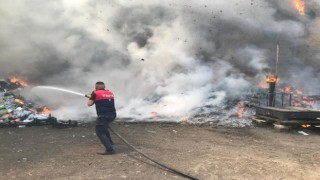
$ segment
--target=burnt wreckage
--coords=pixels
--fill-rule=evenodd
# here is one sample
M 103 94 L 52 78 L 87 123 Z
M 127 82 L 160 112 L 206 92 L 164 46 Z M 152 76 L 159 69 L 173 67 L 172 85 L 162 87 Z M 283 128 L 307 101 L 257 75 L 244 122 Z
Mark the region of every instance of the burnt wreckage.
M 269 86 L 267 92 L 261 92 L 261 91 L 254 93 L 255 99 L 248 99 L 248 102 L 243 105 L 252 104 L 255 110 L 255 114 L 252 120 L 257 121 L 272 122 L 281 125 L 300 125 L 308 127 L 314 125 L 320 125 L 320 111 L 314 109 L 316 104 L 316 106 L 320 107 L 320 96 L 304 96 L 301 94 L 294 93 L 293 89 L 282 88 L 282 91 L 279 91 L 280 88 L 276 86 L 279 80 L 278 76 L 268 76 L 266 80 Z M 27 84 L 22 81 L 20 81 L 16 78 L 10 79 L 0 79 L 0 127 L 24 127 L 29 126 L 52 125 L 52 127 L 60 128 L 77 126 L 79 122 L 72 120 L 59 120 L 51 115 L 49 109 L 24 98 L 20 93 L 21 91 Z M 252 117 L 253 114 L 249 115 Z
M 255 121 L 265 121 L 274 123 L 280 125 L 287 125 L 292 126 L 300 125 L 304 127 L 309 127 L 315 125 L 320 125 L 320 111 L 313 109 L 312 105 L 317 105 L 320 101 L 320 96 L 305 96 L 296 94 L 291 91 L 287 92 L 277 92 L 276 85 L 279 80 L 277 76 L 269 76 L 266 81 L 269 85 L 268 93 L 262 96 L 259 106 L 256 106 L 256 113 L 253 119 Z
M 24 98 L 20 93 L 23 88 L 28 85 L 26 82 L 20 81 L 15 77 L 8 79 L 0 79 L 0 128 L 9 127 L 24 127 L 46 125 L 52 125 L 52 127 L 60 128 L 77 126 L 78 122 L 73 120 L 61 121 L 51 115 L 49 109 L 46 107 L 40 106 L 35 103 Z

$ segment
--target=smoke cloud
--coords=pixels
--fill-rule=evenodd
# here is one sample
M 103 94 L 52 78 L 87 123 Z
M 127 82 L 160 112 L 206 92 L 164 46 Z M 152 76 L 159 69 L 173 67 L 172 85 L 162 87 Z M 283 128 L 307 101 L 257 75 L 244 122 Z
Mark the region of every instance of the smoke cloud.
M 291 0 L 278 1 L 274 0 L 218 0 L 214 1 L 204 0 L 199 1 L 171 0 L 154 1 L 130 0 L 79 0 L 75 1 L 69 0 L 42 1 L 38 0 L 5 0 L 0 2 L 0 39 L 0 77 L 7 77 L 13 75 L 23 76 L 33 85 L 52 85 L 69 89 L 83 93 L 92 93 L 95 81 L 104 81 L 108 89 L 114 92 L 119 117 L 145 118 L 151 117 L 155 114 L 168 117 L 178 117 L 188 115 L 205 106 L 218 106 L 228 99 L 240 99 L 248 90 L 264 80 L 266 74 L 274 73 L 276 58 L 276 44 L 280 45 L 279 64 L 279 75 L 282 81 L 295 86 L 307 94 L 318 94 L 320 73 L 319 35 L 316 30 L 320 25 L 318 16 L 320 3 L 314 0 L 306 2 L 306 15 L 301 16 L 295 8 Z M 44 97 L 50 98 L 58 108 L 55 115 L 62 118 L 84 118 L 95 113 L 93 108 L 87 108 L 85 99 L 70 97 L 66 98 L 51 92 L 37 92 Z

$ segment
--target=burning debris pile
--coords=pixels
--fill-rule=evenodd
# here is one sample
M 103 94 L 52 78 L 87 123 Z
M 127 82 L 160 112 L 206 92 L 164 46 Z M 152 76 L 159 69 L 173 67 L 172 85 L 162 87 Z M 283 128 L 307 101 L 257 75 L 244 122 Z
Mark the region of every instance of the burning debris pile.
M 16 77 L 13 77 L 9 79 L 0 79 L 0 127 L 23 127 L 35 125 L 46 125 L 50 124 L 56 127 L 60 127 L 63 125 L 62 122 L 58 122 L 56 118 L 52 117 L 48 108 L 43 106 L 38 105 L 33 102 L 26 100 L 20 93 L 22 89 L 28 85 L 26 82 Z M 76 122 L 68 122 L 69 125 L 76 125 Z
M 228 99 L 219 105 L 213 106 L 206 106 L 198 109 L 196 113 L 187 120 L 196 124 L 208 124 L 211 126 L 237 127 L 249 127 L 253 126 L 251 119 L 255 112 L 254 107 L 258 105 L 258 99 L 256 96 L 256 92 L 259 91 L 260 93 L 260 89 L 258 89 L 255 92 L 251 91 L 241 99 Z
M 246 126 L 250 124 L 252 97 L 257 96 L 254 92 L 246 98 L 244 94 L 262 79 L 265 73 L 270 73 L 275 64 L 275 45 L 279 44 L 281 50 L 278 74 L 286 82 L 303 88 L 304 92 L 316 93 L 320 86 L 317 80 L 320 76 L 319 69 L 319 39 L 318 30 L 320 26 L 319 15 L 319 1 L 291 0 L 280 1 L 272 0 L 240 1 L 236 0 L 226 1 L 169 1 L 137 2 L 96 0 L 94 4 L 87 0 L 76 3 L 41 1 L 42 11 L 38 11 L 39 2 L 0 3 L 3 9 L 18 9 L 13 13 L 3 10 L 3 41 L 0 55 L 3 66 L 0 67 L 1 76 L 7 76 L 15 72 L 23 74 L 32 82 L 37 84 L 46 83 L 76 90 L 90 91 L 93 83 L 99 80 L 105 81 L 107 88 L 115 92 L 118 118 L 130 118 L 134 121 L 147 120 L 165 120 L 175 122 L 185 121 L 198 123 L 209 122 L 233 126 Z M 94 114 L 93 108 L 89 109 L 80 97 L 66 100 L 61 105 L 59 98 L 47 97 L 53 102 L 58 104 L 54 112 L 59 119 L 75 119 L 86 120 Z M 305 83 L 306 78 L 315 83 Z M 267 105 L 267 101 L 260 104 Z M 292 105 L 296 100 L 292 99 Z M 282 99 L 277 97 L 277 101 Z
M 269 106 L 282 107 L 291 106 L 311 109 L 318 110 L 320 110 L 320 95 L 308 95 L 306 94 L 301 90 L 293 86 L 281 81 L 282 80 L 278 77 L 268 76 L 267 75 L 266 82 L 261 82 L 259 85 L 260 88 L 265 90 L 269 88 L 269 92 L 265 92 L 260 96 L 259 105 Z M 270 100 L 273 100 L 274 102 L 270 102 Z M 273 96 L 275 97 L 270 97 Z
M 260 82 L 258 86 L 254 88 L 247 92 L 248 93 L 241 98 L 235 99 L 228 99 L 219 105 L 215 106 L 206 106 L 201 108 L 190 118 L 185 118 L 193 122 L 199 124 L 199 123 L 208 124 L 216 126 L 235 127 L 244 127 L 253 126 L 252 118 L 256 113 L 256 107 L 261 106 L 269 107 L 285 108 L 289 107 L 302 108 L 310 110 L 320 110 L 320 95 L 306 95 L 300 90 L 283 82 L 281 82 L 279 77 L 271 75 L 268 75 L 264 81 Z
M 292 100 L 290 102 L 291 106 L 306 108 L 318 110 L 320 110 L 320 95 L 306 95 L 300 90 L 292 86 L 280 86 L 278 91 L 281 91 L 278 93 L 286 94 L 290 96 L 292 98 L 288 97 Z

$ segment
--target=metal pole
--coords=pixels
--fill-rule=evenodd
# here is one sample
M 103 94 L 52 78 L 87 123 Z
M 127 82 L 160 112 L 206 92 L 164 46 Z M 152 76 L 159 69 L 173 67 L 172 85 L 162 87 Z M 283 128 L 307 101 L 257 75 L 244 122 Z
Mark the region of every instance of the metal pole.
M 277 78 L 278 74 L 278 69 L 279 55 L 279 44 L 277 44 L 277 48 L 276 59 L 276 70 L 275 75 Z
M 289 106 L 291 106 L 292 102 L 292 94 L 289 94 Z
M 276 97 L 275 97 L 276 95 L 275 90 L 276 92 L 275 88 L 276 86 L 276 82 L 270 82 L 269 85 L 269 106 L 274 107 L 275 107 L 275 101 Z

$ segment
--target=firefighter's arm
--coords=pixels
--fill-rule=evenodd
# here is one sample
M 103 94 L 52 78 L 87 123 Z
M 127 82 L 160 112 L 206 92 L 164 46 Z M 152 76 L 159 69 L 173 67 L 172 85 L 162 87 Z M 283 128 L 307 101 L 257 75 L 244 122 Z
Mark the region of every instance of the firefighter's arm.
M 90 106 L 94 105 L 94 100 L 95 96 L 94 92 L 91 94 L 89 94 L 85 96 L 89 98 L 89 99 L 87 103 L 88 106 Z
M 94 105 L 94 101 L 92 100 L 88 100 L 87 105 L 90 106 Z

